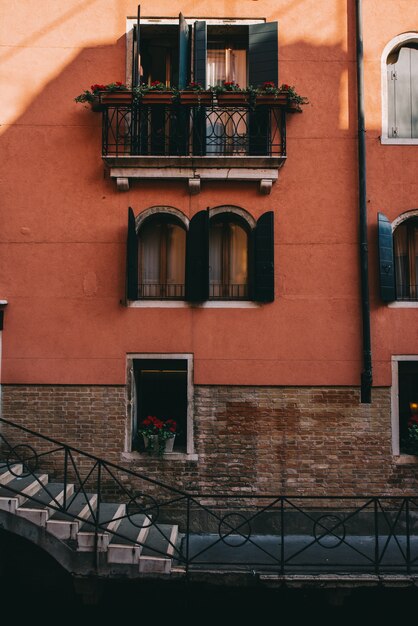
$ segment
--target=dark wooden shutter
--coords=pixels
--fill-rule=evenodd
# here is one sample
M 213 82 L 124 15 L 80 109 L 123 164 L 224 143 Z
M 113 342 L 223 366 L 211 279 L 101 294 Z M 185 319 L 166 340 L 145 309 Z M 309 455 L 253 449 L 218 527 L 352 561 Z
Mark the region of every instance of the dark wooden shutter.
M 207 25 L 205 21 L 196 21 L 194 25 L 194 81 L 200 83 L 206 89 L 206 76 L 207 54 Z
M 253 236 L 254 256 L 254 262 L 253 279 L 254 283 L 252 287 L 253 299 L 260 302 L 272 302 L 274 299 L 274 215 L 273 210 L 265 213 L 258 219 Z
M 186 282 L 185 297 L 186 301 L 199 302 L 207 300 L 209 296 L 209 214 L 207 210 L 203 210 L 194 215 L 190 222 L 187 236 L 186 255 Z
M 380 293 L 381 299 L 385 302 L 390 302 L 396 300 L 395 289 L 394 260 L 393 247 L 393 236 L 391 224 L 385 215 L 378 213 L 378 239 L 379 261 Z
M 248 58 L 249 70 L 249 84 L 255 86 L 261 84 L 266 81 L 270 81 L 278 84 L 278 22 L 271 22 L 249 25 L 249 32 Z
M 127 252 L 126 275 L 126 296 L 128 300 L 138 300 L 138 238 L 136 232 L 135 216 L 131 207 L 129 207 L 128 214 Z
M 190 64 L 189 57 L 189 27 L 182 13 L 180 13 L 179 16 L 179 72 L 178 85 L 179 89 L 183 89 L 188 85 Z
M 140 82 L 140 5 L 138 5 L 137 12 L 137 21 L 133 28 L 132 55 L 132 85 L 137 86 Z

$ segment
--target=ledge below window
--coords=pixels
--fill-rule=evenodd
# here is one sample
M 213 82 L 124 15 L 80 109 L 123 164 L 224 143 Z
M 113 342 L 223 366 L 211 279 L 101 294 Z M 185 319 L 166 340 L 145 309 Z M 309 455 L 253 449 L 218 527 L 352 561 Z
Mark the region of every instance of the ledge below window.
M 278 178 L 278 170 L 286 160 L 286 156 L 262 157 L 249 156 L 217 157 L 205 157 L 121 156 L 103 156 L 103 161 L 109 169 L 110 177 L 116 179 L 118 191 L 129 191 L 129 180 L 156 180 L 160 179 L 187 180 L 190 194 L 200 193 L 201 181 L 253 181 L 258 183 L 260 193 L 266 195 L 270 193 L 272 185 Z
M 393 457 L 394 463 L 396 465 L 411 465 L 418 466 L 418 456 L 405 454 L 401 454 Z
M 142 452 L 131 451 L 133 452 L 123 452 L 121 455 L 121 461 L 128 462 L 136 462 L 141 461 L 142 463 L 145 459 L 156 460 L 185 461 L 189 462 L 191 461 L 195 462 L 198 461 L 198 454 L 189 454 L 185 452 L 170 452 L 164 453 L 162 457 L 156 456 L 151 456 L 145 452 L 141 453 Z

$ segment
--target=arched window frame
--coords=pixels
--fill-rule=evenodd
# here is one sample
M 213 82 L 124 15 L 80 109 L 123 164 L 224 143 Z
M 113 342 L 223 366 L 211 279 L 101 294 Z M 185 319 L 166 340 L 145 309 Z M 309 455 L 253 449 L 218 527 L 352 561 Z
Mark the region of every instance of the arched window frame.
M 409 145 L 418 145 L 418 137 L 414 138 L 401 138 L 389 136 L 389 116 L 388 95 L 387 72 L 387 61 L 390 54 L 396 49 L 409 42 L 413 42 L 418 44 L 418 31 L 413 31 L 401 34 L 393 38 L 384 48 L 381 58 L 381 80 L 382 102 L 382 126 L 381 143 L 384 144 Z
M 247 255 L 246 262 L 246 282 L 238 285 L 232 285 L 227 281 L 219 285 L 209 284 L 210 291 L 209 296 L 209 300 L 232 300 L 249 299 L 252 280 L 251 270 L 252 264 L 252 254 L 251 247 L 253 230 L 256 226 L 256 222 L 253 217 L 244 210 L 238 207 L 230 206 L 220 206 L 209 210 L 209 249 L 211 245 L 211 224 L 220 220 L 225 224 L 235 224 L 245 232 L 247 237 L 247 241 L 246 251 Z M 220 262 L 221 274 L 230 273 L 230 265 L 231 261 L 228 254 L 228 259 L 221 258 Z M 224 256 L 225 248 L 222 251 L 222 257 Z M 222 239 L 224 248 L 226 241 Z M 214 289 L 217 285 L 218 289 Z

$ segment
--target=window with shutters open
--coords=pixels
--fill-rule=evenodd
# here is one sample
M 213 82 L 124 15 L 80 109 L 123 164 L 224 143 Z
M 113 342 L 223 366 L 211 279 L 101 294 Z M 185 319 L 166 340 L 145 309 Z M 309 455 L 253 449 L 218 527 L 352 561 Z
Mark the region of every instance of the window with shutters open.
M 380 291 L 381 299 L 385 302 L 399 301 L 404 302 L 418 302 L 418 218 L 417 211 L 412 211 L 399 217 L 393 226 L 386 216 L 380 213 L 378 215 L 379 272 L 380 276 Z
M 418 33 L 407 33 L 397 37 L 385 48 L 382 59 L 383 102 L 382 111 L 383 118 L 382 131 L 382 143 L 418 144 Z
M 153 214 L 142 221 L 138 228 L 133 209 L 129 209 L 128 220 L 126 278 L 126 300 L 131 303 L 140 300 L 171 300 L 180 299 L 192 303 L 204 303 L 209 300 L 250 300 L 256 302 L 272 302 L 274 298 L 274 215 L 271 210 L 263 214 L 256 221 L 244 211 L 226 207 L 211 211 L 207 209 L 196 213 L 189 222 L 187 229 L 184 223 L 173 215 L 153 210 Z M 245 213 L 249 219 L 244 218 Z

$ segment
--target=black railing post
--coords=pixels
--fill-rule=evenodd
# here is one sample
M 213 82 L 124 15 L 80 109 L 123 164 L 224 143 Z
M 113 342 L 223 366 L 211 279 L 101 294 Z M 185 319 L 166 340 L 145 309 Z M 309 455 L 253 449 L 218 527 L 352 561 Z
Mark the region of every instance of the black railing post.
M 63 504 L 63 508 L 64 512 L 66 510 L 67 502 L 67 496 L 68 474 L 68 449 L 66 445 L 64 448 L 64 487 Z
M 375 570 L 376 576 L 379 572 L 380 567 L 379 560 L 379 539 L 378 516 L 378 499 L 373 497 L 374 507 L 374 519 L 375 541 L 374 559 Z
M 102 461 L 98 461 L 97 480 L 97 486 L 96 490 L 97 496 L 97 503 L 96 512 L 94 516 L 95 523 L 95 527 L 94 548 L 96 559 L 96 567 L 100 566 L 99 565 L 98 534 L 99 530 L 100 516 L 101 490 L 101 473 Z
M 410 517 L 409 498 L 405 498 L 406 521 L 406 543 L 407 541 L 406 548 L 407 570 L 408 576 L 411 572 L 411 557 L 410 534 Z
M 281 530 L 280 536 L 281 540 L 281 565 L 280 572 L 281 570 L 281 575 L 284 576 L 285 570 L 285 548 L 284 541 L 285 543 L 284 526 L 284 498 L 282 495 L 280 498 L 281 507 L 280 505 Z

